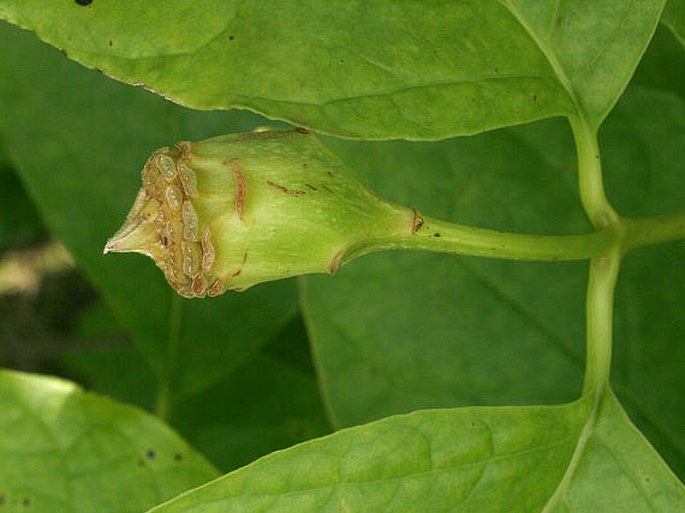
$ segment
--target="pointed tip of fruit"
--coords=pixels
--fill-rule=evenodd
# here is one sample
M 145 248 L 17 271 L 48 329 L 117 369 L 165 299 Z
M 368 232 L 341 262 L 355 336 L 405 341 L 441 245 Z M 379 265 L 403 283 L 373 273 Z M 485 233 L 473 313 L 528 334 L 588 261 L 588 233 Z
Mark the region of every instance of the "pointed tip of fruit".
M 107 241 L 102 254 L 113 252 L 131 252 L 140 253 L 152 258 L 151 247 L 157 242 L 158 236 L 155 224 L 138 220 L 133 221 L 129 220 Z

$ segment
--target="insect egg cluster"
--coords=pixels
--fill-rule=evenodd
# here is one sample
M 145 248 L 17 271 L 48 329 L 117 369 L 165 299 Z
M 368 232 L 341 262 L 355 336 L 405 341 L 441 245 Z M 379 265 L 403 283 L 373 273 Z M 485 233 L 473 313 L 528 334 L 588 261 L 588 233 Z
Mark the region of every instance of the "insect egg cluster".
M 127 221 L 146 233 L 147 244 L 144 252 L 153 258 L 174 289 L 184 297 L 216 296 L 224 292 L 224 281 L 212 275 L 215 252 L 209 223 L 201 226 L 193 201 L 200 197 L 196 174 L 190 166 L 190 143 L 179 143 L 178 148 L 160 148 L 147 160 L 142 172 L 143 186 L 129 215 Z

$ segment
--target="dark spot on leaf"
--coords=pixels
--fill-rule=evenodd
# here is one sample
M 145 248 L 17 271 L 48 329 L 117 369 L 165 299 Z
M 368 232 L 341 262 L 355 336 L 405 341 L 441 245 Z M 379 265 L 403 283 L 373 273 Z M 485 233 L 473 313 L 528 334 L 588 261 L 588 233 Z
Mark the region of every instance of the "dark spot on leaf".
M 111 47 L 113 46 L 113 40 L 110 39 L 108 42 L 108 46 Z
M 535 102 L 537 101 L 537 96 L 538 95 L 534 94 L 532 96 L 532 101 Z
M 153 449 L 148 449 L 146 452 L 146 457 L 151 460 L 155 458 L 156 457 L 156 453 L 155 452 Z
M 302 166 L 305 170 L 306 169 L 309 167 L 308 163 L 303 163 Z
M 177 462 L 181 462 L 183 459 L 183 455 L 180 453 L 176 453 L 174 456 L 174 460 Z
M 229 35 L 228 39 L 231 41 L 233 41 L 235 39 L 234 35 Z
M 441 237 L 441 234 L 439 233 L 435 233 L 431 236 L 436 237 Z
M 327 171 L 327 174 L 331 177 L 333 177 L 334 176 L 332 172 L 331 171 Z
M 494 72 L 496 75 L 499 71 L 497 67 L 494 68 Z
M 30 503 L 30 499 L 28 497 L 24 497 L 22 500 L 22 506 L 27 507 L 29 507 Z
M 319 189 L 314 186 L 308 183 L 306 183 L 305 186 L 314 191 L 319 191 L 317 190 Z
M 92 2 L 92 0 L 75 0 L 76 4 L 80 5 L 81 6 L 87 6 L 91 4 Z
M 342 58 L 338 61 L 342 64 L 346 61 L 344 60 L 346 59 Z
M 302 127 L 298 127 L 294 130 L 297 132 L 303 134 L 308 134 L 312 132 L 306 128 Z
M 102 74 L 103 73 L 101 69 L 96 67 L 97 68 L 94 68 L 95 71 Z

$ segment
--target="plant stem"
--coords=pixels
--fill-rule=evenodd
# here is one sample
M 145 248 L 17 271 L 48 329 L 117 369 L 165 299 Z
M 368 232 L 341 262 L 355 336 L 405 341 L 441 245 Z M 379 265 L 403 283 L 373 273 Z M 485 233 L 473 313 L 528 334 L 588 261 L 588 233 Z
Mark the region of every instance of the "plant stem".
M 641 218 L 625 218 L 622 220 L 624 233 L 623 250 L 627 251 L 634 248 L 674 240 L 685 239 L 685 213 L 674 214 Z
M 355 253 L 354 257 L 371 252 L 388 249 L 423 250 L 436 252 L 516 260 L 539 261 L 577 260 L 593 258 L 606 253 L 619 242 L 615 229 L 608 228 L 581 235 L 556 236 L 510 233 L 455 224 L 435 219 L 424 217 L 422 226 L 412 235 L 376 239 Z
M 622 242 L 625 236 L 625 224 L 607 200 L 604 190 L 600 154 L 595 129 L 590 128 L 580 115 L 570 120 L 577 148 L 580 198 L 585 211 L 593 225 L 598 231 L 612 226 L 618 238 L 608 253 L 591 259 L 586 300 L 586 363 L 583 394 L 594 393 L 596 398 L 600 397 L 608 383 L 611 365 L 614 293 L 622 256 Z
M 578 164 L 580 197 L 585 211 L 595 228 L 600 229 L 619 222 L 619 217 L 607 200 L 604 190 L 599 149 L 595 130 L 590 128 L 581 117 L 571 118 L 571 126 L 576 143 Z
M 620 267 L 621 257 L 620 248 L 616 248 L 608 255 L 595 258 L 591 261 L 586 301 L 587 350 L 585 375 L 583 390 L 584 394 L 593 390 L 599 396 L 608 382 L 611 364 L 613 320 L 614 291 Z
M 175 371 L 177 365 L 178 351 L 180 340 L 182 298 L 175 294 L 173 294 L 170 307 L 169 324 L 169 331 L 167 349 L 167 360 L 165 363 L 164 374 L 161 378 L 155 408 L 155 412 L 158 417 L 165 421 L 169 420 L 171 413 L 171 394 Z

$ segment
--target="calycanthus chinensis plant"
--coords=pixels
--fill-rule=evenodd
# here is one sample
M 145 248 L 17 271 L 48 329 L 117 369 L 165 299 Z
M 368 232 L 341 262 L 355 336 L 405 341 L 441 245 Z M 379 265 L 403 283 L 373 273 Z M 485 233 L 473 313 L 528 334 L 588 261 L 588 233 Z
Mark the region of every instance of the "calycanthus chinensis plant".
M 618 212 L 605 193 L 598 130 L 624 91 L 660 20 L 684 42 L 685 4 L 682 0 L 631 2 L 523 2 L 515 0 L 369 3 L 367 16 L 344 0 L 280 6 L 278 12 L 263 3 L 238 5 L 217 0 L 198 12 L 191 31 L 167 11 L 168 27 L 153 23 L 158 7 L 81 2 L 62 11 L 38 1 L 0 0 L 0 16 L 35 32 L 77 60 L 125 82 L 141 84 L 181 104 L 200 109 L 248 108 L 303 128 L 236 133 L 198 141 L 184 141 L 154 151 L 142 168 L 142 186 L 122 227 L 107 242 L 104 252 L 138 252 L 152 258 L 176 292 L 186 298 L 214 297 L 261 283 L 311 273 L 336 274 L 344 264 L 371 252 L 406 249 L 525 261 L 590 261 L 586 298 L 586 362 L 582 393 L 576 401 L 556 406 L 476 407 L 422 410 L 343 430 L 272 455 L 153 508 L 156 513 L 216 511 L 471 511 L 488 512 L 685 511 L 685 488 L 626 415 L 609 382 L 612 355 L 615 287 L 624 257 L 635 248 L 685 238 L 685 213 L 628 217 Z M 442 140 L 558 116 L 567 117 L 576 148 L 580 202 L 594 230 L 581 235 L 543 235 L 493 230 L 428 217 L 428 212 L 386 201 L 370 191 L 316 134 L 366 139 Z M 316 355 L 335 369 L 357 367 L 327 346 Z M 76 35 L 85 26 L 96 46 L 84 49 Z M 305 297 L 308 326 L 316 326 L 316 310 Z M 330 401 L 330 416 L 343 415 L 342 402 Z M 320 325 L 331 331 L 340 330 L 333 315 Z M 133 21 L 146 28 L 145 38 L 127 28 Z M 349 40 L 332 47 L 327 37 L 349 35 Z M 252 37 L 262 27 L 270 27 L 269 38 Z M 368 383 L 373 383 L 380 366 L 376 361 Z M 164 8 L 181 10 L 182 0 Z

